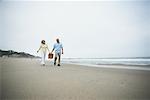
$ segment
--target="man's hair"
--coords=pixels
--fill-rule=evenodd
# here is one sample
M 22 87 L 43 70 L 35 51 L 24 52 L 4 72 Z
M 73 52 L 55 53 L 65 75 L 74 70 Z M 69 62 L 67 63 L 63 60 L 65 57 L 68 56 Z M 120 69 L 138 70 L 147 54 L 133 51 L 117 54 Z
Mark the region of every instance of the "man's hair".
M 61 43 L 60 42 L 58 38 L 56 39 L 57 43 Z

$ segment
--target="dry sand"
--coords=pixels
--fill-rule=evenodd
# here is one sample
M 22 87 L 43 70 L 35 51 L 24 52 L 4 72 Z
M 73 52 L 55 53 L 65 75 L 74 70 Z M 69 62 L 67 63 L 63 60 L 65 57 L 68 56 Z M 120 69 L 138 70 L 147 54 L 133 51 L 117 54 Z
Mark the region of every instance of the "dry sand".
M 124 69 L 117 69 L 109 68 L 111 69 L 91 67 L 75 65 L 68 64 L 64 64 L 60 67 L 54 66 L 48 62 L 47 62 L 45 67 L 41 66 L 39 61 L 34 59 L 16 59 L 8 58 L 2 59 L 1 57 L 0 61 L 1 65 L 0 69 L 1 73 L 0 81 L 1 87 L 1 92 L 2 96 L 1 100 L 150 100 L 150 71 L 143 71 Z

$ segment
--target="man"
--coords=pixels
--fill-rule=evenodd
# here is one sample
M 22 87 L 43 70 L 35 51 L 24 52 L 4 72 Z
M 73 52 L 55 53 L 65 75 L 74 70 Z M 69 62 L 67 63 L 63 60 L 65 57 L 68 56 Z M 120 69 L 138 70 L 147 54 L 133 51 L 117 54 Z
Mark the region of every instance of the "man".
M 51 53 L 55 50 L 55 54 L 54 63 L 54 67 L 56 64 L 57 58 L 58 56 L 58 65 L 56 66 L 60 66 L 61 53 L 62 55 L 63 53 L 63 47 L 58 38 L 57 37 L 56 42 L 54 45 Z

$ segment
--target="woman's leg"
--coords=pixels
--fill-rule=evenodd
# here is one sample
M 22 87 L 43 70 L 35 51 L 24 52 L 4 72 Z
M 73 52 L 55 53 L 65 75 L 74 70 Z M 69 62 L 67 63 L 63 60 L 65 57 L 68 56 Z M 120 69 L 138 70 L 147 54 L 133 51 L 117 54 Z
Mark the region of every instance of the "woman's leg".
M 41 63 L 43 65 L 45 65 L 45 59 L 46 53 L 44 52 L 42 52 L 42 56 Z
M 46 65 L 45 64 L 46 52 L 44 52 L 44 64 L 42 65 Z

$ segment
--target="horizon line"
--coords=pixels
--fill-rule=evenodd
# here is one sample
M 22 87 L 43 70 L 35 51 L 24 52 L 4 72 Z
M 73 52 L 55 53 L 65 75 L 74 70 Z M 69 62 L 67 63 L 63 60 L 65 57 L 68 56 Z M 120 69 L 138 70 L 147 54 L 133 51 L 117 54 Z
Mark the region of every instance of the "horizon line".
M 149 59 L 150 57 L 150 56 L 137 56 L 133 57 L 135 56 L 129 57 L 123 57 L 125 56 L 119 57 L 113 57 L 109 56 L 111 57 L 61 57 L 64 59 L 126 59 L 131 58 L 129 59 L 140 58 L 145 58 Z M 28 52 L 22 51 L 9 50 L 11 49 L 7 50 L 9 49 L 5 50 L 7 49 L 0 49 L 0 50 L 5 51 L 12 51 L 20 53 L 24 53 L 29 54 L 35 56 L 37 56 L 33 54 Z

